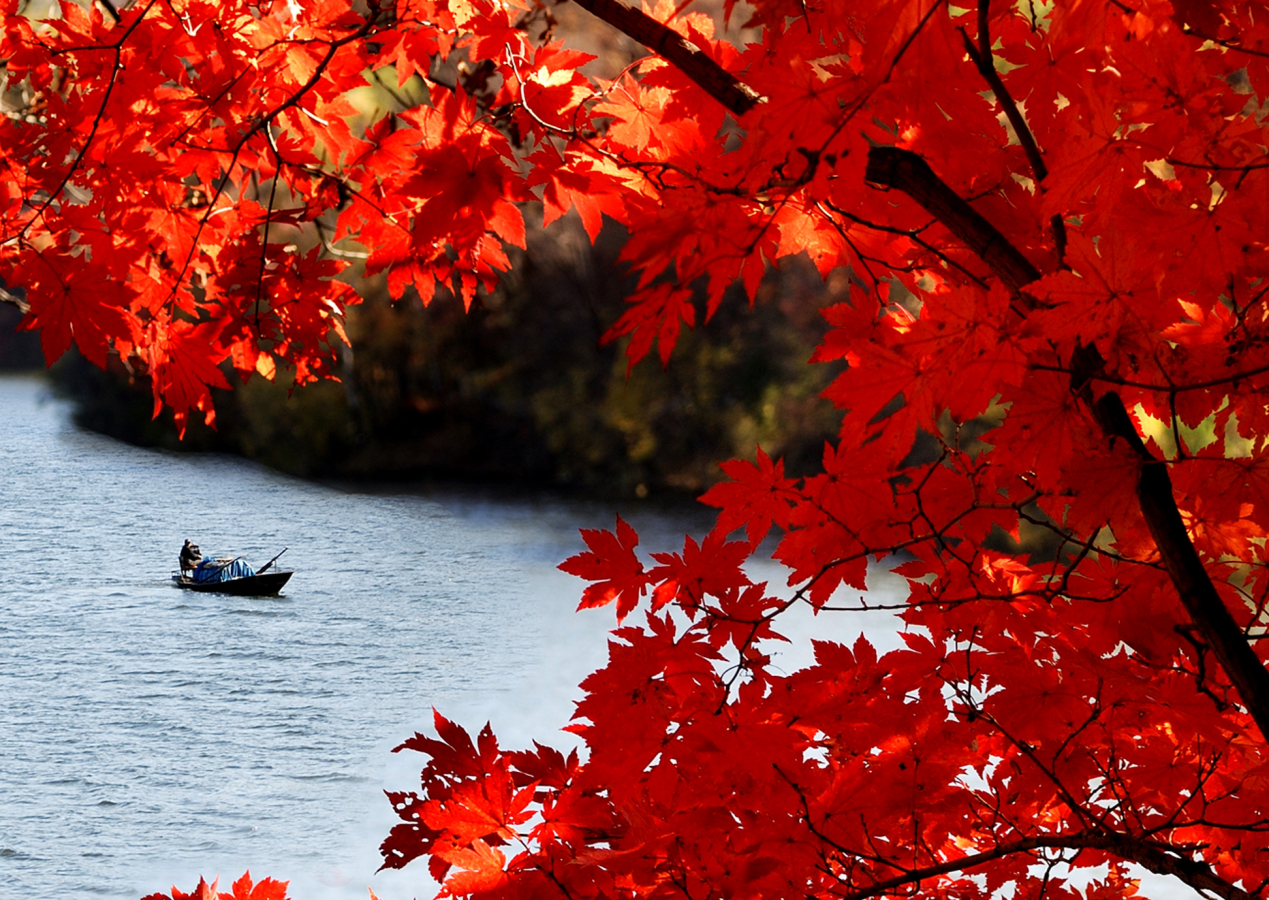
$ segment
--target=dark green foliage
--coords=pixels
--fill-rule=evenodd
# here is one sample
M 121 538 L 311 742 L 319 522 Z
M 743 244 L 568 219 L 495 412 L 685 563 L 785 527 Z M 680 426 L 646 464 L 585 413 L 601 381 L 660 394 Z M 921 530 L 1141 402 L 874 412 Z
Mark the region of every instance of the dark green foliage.
M 192 425 L 184 448 L 236 452 L 297 475 L 360 479 L 454 478 L 552 484 L 621 495 L 702 491 L 719 477 L 716 460 L 752 456 L 758 443 L 797 474 L 813 466 L 835 429 L 833 410 L 819 394 L 833 374 L 831 367 L 804 365 L 825 327 L 817 310 L 833 298 L 809 264 L 771 273 L 752 310 L 743 303 L 725 303 L 714 320 L 682 337 L 667 370 L 647 360 L 627 375 L 622 346 L 600 346 L 601 333 L 619 316 L 630 285 L 615 260 L 623 237 L 616 228 L 607 229 L 593 249 L 579 226 L 567 219 L 546 231 L 531 229 L 528 248 L 497 292 L 481 298 L 466 315 L 453 298 L 440 298 L 424 309 L 416 299 L 392 306 L 374 279 L 357 285 L 367 300 L 349 313 L 348 328 L 354 347 L 341 362 L 342 384 L 326 383 L 295 390 L 254 378 L 238 390 L 216 394 L 217 432 Z M 84 367 L 68 367 L 63 379 L 78 398 L 81 424 L 138 443 L 177 447 L 169 422 L 150 423 L 150 393 L 143 380 L 122 391 L 118 372 L 109 386 Z
M 18 308 L 12 304 L 0 302 L 0 370 L 26 370 L 43 368 L 44 362 L 38 333 L 33 332 L 15 331 L 23 317 Z
M 303 476 L 317 476 L 334 470 L 355 445 L 342 385 L 329 381 L 295 391 L 289 396 L 285 387 L 256 378 L 232 392 L 216 391 L 217 428 L 208 428 L 198 416 L 192 416 L 184 441 L 178 439 L 169 409 L 152 420 L 153 399 L 147 378 L 128 370 L 114 358 L 105 373 L 72 351 L 51 369 L 56 388 L 74 400 L 76 424 L 130 443 L 186 452 L 222 452 L 239 454 L 285 472 Z

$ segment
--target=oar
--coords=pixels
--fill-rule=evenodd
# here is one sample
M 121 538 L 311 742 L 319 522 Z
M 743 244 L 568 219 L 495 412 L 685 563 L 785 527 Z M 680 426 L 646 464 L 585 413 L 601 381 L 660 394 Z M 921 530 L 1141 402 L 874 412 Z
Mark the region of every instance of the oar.
M 257 575 L 264 574 L 289 548 L 285 546 L 283 550 L 256 572 Z

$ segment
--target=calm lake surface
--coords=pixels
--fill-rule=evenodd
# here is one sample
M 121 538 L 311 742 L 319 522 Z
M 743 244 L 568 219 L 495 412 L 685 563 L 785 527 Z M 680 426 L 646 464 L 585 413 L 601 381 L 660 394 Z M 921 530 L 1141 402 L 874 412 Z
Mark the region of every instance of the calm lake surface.
M 422 496 L 355 493 L 298 481 L 235 459 L 148 452 L 73 428 L 66 409 L 37 378 L 0 377 L 0 897 L 133 898 L 220 875 L 223 889 L 244 870 L 289 881 L 293 900 L 365 900 L 369 886 L 384 900 L 431 897 L 435 890 L 421 862 L 401 872 L 378 873 L 378 845 L 395 821 L 382 790 L 414 785 L 422 757 L 389 750 L 416 730 L 429 730 L 433 707 L 473 731 L 490 719 L 504 746 L 575 745 L 560 729 L 567 723 L 580 679 L 604 663 L 611 610 L 573 613 L 583 584 L 554 567 L 582 547 L 577 527 L 612 527 L 617 511 L 634 524 L 648 550 L 680 550 L 684 533 L 704 534 L 712 520 L 708 510 L 671 510 L 446 491 Z M 298 571 L 280 598 L 240 598 L 178 591 L 168 579 L 187 536 L 209 555 L 245 554 L 257 567 L 287 545 L 282 562 Z M 865 627 L 879 648 L 895 645 L 889 618 L 871 614 L 789 622 L 788 632 L 850 641 Z M 805 641 L 796 641 L 781 660 L 790 669 L 806 661 Z M 783 579 L 776 565 L 757 564 L 756 578 Z

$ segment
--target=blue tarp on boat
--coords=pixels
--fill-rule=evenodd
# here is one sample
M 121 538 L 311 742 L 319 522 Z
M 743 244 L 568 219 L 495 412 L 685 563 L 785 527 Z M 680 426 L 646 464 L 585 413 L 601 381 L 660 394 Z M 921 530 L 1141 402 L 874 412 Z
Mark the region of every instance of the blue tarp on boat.
M 242 559 L 224 560 L 204 559 L 195 569 L 193 573 L 193 581 L 201 583 L 218 583 L 238 578 L 254 576 L 256 571 Z

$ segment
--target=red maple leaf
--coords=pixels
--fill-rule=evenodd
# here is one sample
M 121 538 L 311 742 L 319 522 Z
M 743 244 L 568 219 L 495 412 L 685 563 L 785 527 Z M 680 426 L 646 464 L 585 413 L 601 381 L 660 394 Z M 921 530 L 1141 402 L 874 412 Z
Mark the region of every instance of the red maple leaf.
M 500 850 L 491 847 L 481 839 L 464 848 L 438 851 L 438 856 L 461 870 L 446 877 L 440 896 L 465 896 L 479 892 L 491 891 L 506 882 L 504 868 L 507 859 Z
M 593 582 L 584 590 L 579 609 L 603 606 L 615 600 L 617 604 L 617 617 L 619 621 L 632 611 L 646 591 L 651 580 L 635 553 L 639 535 L 618 515 L 615 532 L 593 529 L 581 529 L 581 535 L 590 550 L 573 556 L 558 566 L 561 570 Z
M 287 900 L 286 888 L 288 882 L 280 882 L 270 878 L 266 878 L 253 885 L 249 870 L 233 883 L 231 893 L 219 893 L 219 900 Z
M 751 545 L 756 545 L 767 535 L 772 523 L 783 529 L 788 529 L 790 508 L 801 497 L 795 487 L 796 479 L 784 478 L 783 460 L 772 461 L 760 446 L 757 451 L 756 464 L 738 460 L 722 463 L 721 467 L 732 480 L 714 486 L 700 498 L 702 503 L 720 508 L 716 530 L 726 534 L 742 526 Z
M 702 602 L 706 595 L 721 596 L 732 590 L 748 585 L 748 579 L 740 567 L 751 551 L 751 546 L 744 542 L 730 542 L 726 540 L 726 531 L 716 527 L 699 544 L 689 536 L 685 538 L 683 553 L 654 553 L 653 557 L 659 564 L 648 572 L 648 578 L 657 584 L 653 594 L 652 610 L 656 611 L 670 601 L 693 609 Z

